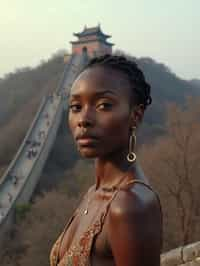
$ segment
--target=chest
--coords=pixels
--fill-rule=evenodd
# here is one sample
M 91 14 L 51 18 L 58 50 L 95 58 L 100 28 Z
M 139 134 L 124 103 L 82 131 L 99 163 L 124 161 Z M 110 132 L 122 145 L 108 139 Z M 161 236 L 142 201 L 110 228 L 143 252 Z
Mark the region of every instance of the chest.
M 101 218 L 104 213 L 105 215 L 104 209 L 105 211 L 107 203 L 106 199 L 93 198 L 92 203 L 91 201 L 89 205 L 87 200 L 84 201 L 79 208 L 77 215 L 74 218 L 64 232 L 61 243 L 59 251 L 59 259 L 61 260 L 66 253 L 72 248 L 78 246 L 81 241 L 83 246 L 92 256 L 99 257 L 103 257 L 110 256 L 110 251 L 107 238 L 108 222 L 107 215 L 104 220 L 101 224 L 102 219 Z M 97 223 L 97 228 L 94 227 Z M 98 233 L 96 236 L 95 232 Z M 86 215 L 86 210 L 88 211 Z

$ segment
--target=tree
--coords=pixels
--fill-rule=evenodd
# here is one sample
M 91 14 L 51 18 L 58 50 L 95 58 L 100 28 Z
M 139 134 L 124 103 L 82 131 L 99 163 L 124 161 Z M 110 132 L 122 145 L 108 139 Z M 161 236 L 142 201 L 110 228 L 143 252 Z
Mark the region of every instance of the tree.
M 183 109 L 171 103 L 168 107 L 166 129 L 166 135 L 158 140 L 153 144 L 143 146 L 140 151 L 140 156 L 147 175 L 151 177 L 151 180 L 159 192 L 163 208 L 164 218 L 164 232 L 165 248 L 167 249 L 186 244 L 196 240 L 199 230 L 197 221 L 200 221 L 200 201 L 199 197 L 200 181 L 199 175 L 200 173 L 200 115 L 200 108 L 199 110 L 200 99 L 195 100 L 190 98 L 189 97 Z

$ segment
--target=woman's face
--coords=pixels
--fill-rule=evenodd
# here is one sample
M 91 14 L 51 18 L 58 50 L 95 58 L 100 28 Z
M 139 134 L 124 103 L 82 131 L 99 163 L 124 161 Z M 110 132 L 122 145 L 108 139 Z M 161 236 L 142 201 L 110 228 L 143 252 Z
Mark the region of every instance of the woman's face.
M 99 66 L 95 66 L 84 71 L 77 79 L 72 86 L 69 99 L 69 125 L 78 149 L 81 155 L 88 158 L 103 157 L 109 157 L 114 153 L 128 149 L 129 133 L 129 129 L 132 124 L 133 126 L 133 120 L 130 103 L 131 95 L 131 91 L 129 82 L 125 75 L 119 71 Z

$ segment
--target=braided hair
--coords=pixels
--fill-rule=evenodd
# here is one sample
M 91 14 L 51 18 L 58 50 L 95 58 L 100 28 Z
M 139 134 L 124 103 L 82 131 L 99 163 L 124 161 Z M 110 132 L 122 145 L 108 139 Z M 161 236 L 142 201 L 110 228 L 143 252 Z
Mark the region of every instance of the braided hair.
M 136 95 L 136 103 L 139 104 L 143 104 L 145 110 L 147 106 L 151 104 L 152 100 L 151 96 L 150 95 L 150 86 L 145 80 L 145 78 L 143 72 L 139 69 L 137 65 L 134 61 L 130 60 L 123 56 L 120 56 L 107 54 L 102 56 L 92 58 L 84 68 L 82 71 L 95 66 L 104 66 L 113 69 L 118 70 L 127 75 L 130 82 L 131 87 L 135 97 Z

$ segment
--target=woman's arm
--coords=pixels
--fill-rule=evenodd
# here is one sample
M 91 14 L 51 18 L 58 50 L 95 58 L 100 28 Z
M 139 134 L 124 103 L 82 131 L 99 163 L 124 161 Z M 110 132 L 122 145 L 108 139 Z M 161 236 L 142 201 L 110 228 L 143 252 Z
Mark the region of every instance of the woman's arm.
M 162 232 L 162 222 L 159 204 L 153 192 L 146 188 L 140 185 L 135 185 L 131 191 L 120 191 L 115 199 L 112 203 L 110 208 L 108 222 L 108 238 L 115 262 L 116 266 L 160 266 L 160 259 Z

